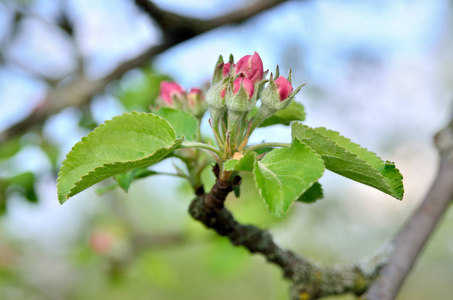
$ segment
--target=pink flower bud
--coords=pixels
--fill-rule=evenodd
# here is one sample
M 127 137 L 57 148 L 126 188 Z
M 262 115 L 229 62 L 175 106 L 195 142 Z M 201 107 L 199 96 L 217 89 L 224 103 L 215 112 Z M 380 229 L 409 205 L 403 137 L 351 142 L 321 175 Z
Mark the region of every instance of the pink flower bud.
M 292 92 L 293 92 L 293 88 L 290 82 L 283 76 L 279 76 L 275 81 L 275 83 L 279 97 L 281 102 L 287 99 Z
M 112 248 L 114 240 L 112 235 L 108 232 L 104 230 L 99 230 L 94 232 L 93 232 L 91 236 L 90 237 L 90 247 L 95 253 L 100 254 L 105 254 Z
M 193 107 L 197 105 L 200 102 L 204 101 L 204 96 L 202 90 L 197 88 L 192 88 L 187 95 L 187 99 L 189 107 Z
M 252 81 L 252 80 L 243 77 L 239 77 L 234 81 L 233 86 L 233 94 L 237 94 L 241 86 L 244 88 L 250 100 L 254 92 L 254 85 Z
M 223 69 L 222 73 L 223 77 L 224 77 L 230 73 L 230 70 L 232 66 L 234 69 L 235 65 L 236 64 L 227 63 L 223 65 Z
M 160 92 L 159 97 L 163 99 L 163 100 L 167 105 L 172 106 L 173 104 L 173 97 L 175 96 L 179 96 L 184 97 L 184 91 L 182 87 L 178 84 L 175 82 L 162 81 L 160 85 Z
M 261 58 L 256 51 L 253 56 L 249 55 L 243 57 L 237 62 L 235 72 L 237 74 L 242 74 L 249 79 L 255 84 L 263 79 L 263 64 Z

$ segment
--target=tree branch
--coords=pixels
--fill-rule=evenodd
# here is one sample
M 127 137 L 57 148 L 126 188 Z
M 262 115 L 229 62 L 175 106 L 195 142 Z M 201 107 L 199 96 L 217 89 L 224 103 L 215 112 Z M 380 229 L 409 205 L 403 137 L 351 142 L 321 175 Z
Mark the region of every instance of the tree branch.
M 265 0 L 257 1 L 253 4 L 249 6 L 213 19 L 207 20 L 188 17 L 176 14 L 159 8 L 152 1 L 146 0 L 135 0 L 135 3 L 155 21 L 164 33 L 166 42 L 183 41 L 221 26 L 229 24 L 237 24 L 245 21 L 251 17 L 284 2 L 288 0 Z
M 440 156 L 439 166 L 437 176 L 423 201 L 394 239 L 394 250 L 387 265 L 382 270 L 379 277 L 371 286 L 365 296 L 365 299 L 374 300 L 390 300 L 395 298 L 423 248 L 441 218 L 449 206 L 453 198 L 453 122 L 436 135 L 435 140 Z
M 276 265 L 282 269 L 285 278 L 292 282 L 291 295 L 292 299 L 316 299 L 320 297 L 350 293 L 361 295 L 375 277 L 378 270 L 382 265 L 381 255 L 365 264 L 349 267 L 336 267 L 330 268 L 322 267 L 290 251 L 282 249 L 274 242 L 270 233 L 252 225 L 244 225 L 237 222 L 232 215 L 223 205 L 227 195 L 232 191 L 234 185 L 240 184 L 240 178 L 236 177 L 233 181 L 226 182 L 218 179 L 212 189 L 210 193 L 199 192 L 198 197 L 194 199 L 189 208 L 189 212 L 192 217 L 202 223 L 208 228 L 212 229 L 220 235 L 228 237 L 233 245 L 246 247 L 251 253 L 261 253 L 267 261 Z M 214 173 L 218 176 L 218 170 L 214 169 Z
M 118 79 L 128 71 L 141 66 L 159 54 L 184 41 L 211 30 L 224 25 L 241 22 L 261 12 L 277 5 L 286 0 L 268 0 L 260 1 L 250 6 L 214 19 L 206 20 L 185 17 L 159 9 L 148 1 L 142 0 L 136 0 L 136 3 L 146 11 L 151 17 L 155 16 L 158 23 L 164 31 L 164 40 L 161 44 L 152 46 L 136 57 L 122 63 L 109 74 L 102 78 L 98 79 L 89 79 L 85 75 L 81 74 L 76 75 L 72 81 L 58 86 L 48 92 L 45 103 L 34 111 L 31 115 L 0 133 L 0 144 L 13 137 L 21 134 L 36 125 L 41 125 L 50 116 L 59 112 L 65 108 L 72 106 L 81 107 L 90 103 L 92 97 L 97 94 L 102 92 L 111 81 Z

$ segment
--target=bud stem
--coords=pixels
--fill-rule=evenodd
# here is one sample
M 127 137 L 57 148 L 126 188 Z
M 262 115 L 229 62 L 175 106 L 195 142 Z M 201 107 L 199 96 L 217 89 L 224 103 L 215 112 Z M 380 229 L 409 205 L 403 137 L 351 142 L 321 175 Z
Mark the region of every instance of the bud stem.
M 229 139 L 229 153 L 233 153 L 237 146 L 237 141 L 238 133 L 240 133 L 241 129 L 241 122 L 244 117 L 245 113 L 246 112 L 230 110 L 228 112 L 228 132 L 230 132 Z
M 211 119 L 209 119 L 209 124 L 213 131 L 218 145 L 220 149 L 222 146 L 223 148 L 223 143 L 219 135 L 220 133 L 218 129 L 218 125 L 217 128 L 217 130 L 212 124 Z
M 268 143 L 263 143 L 255 145 L 250 146 L 246 148 L 245 149 L 244 154 L 249 152 L 264 148 L 273 147 L 290 147 L 291 145 L 291 143 L 282 143 L 274 142 L 270 142 Z
M 183 142 L 181 146 L 183 147 L 181 148 L 196 148 L 208 150 L 216 154 L 220 157 L 222 157 L 222 154 L 219 149 L 216 148 L 212 146 L 208 145 L 204 143 L 194 142 Z
M 277 112 L 278 111 L 262 104 L 259 109 L 257 114 L 254 118 L 252 122 L 250 133 L 251 134 L 254 130 L 257 127 L 266 119 L 268 118 Z
M 245 136 L 244 136 L 242 141 L 238 148 L 238 151 L 241 152 L 247 144 L 251 133 L 251 126 L 252 122 L 251 121 L 247 121 L 249 122 L 246 122 L 247 128 L 247 132 L 246 130 Z

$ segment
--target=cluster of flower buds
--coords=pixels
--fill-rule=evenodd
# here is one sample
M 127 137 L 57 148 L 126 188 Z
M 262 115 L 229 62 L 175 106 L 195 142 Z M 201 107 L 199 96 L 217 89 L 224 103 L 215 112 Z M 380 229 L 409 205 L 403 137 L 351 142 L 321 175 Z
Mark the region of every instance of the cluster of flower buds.
M 182 110 L 187 112 L 195 116 L 196 118 L 201 119 L 206 111 L 207 110 L 207 106 L 204 95 L 202 90 L 197 88 L 192 88 L 189 92 L 185 92 L 183 88 L 179 84 L 175 82 L 162 81 L 160 85 L 160 93 L 158 99 L 158 106 L 168 107 Z
M 232 55 L 227 63 L 224 63 L 222 55 L 220 56 L 215 68 L 211 86 L 206 95 L 206 100 L 211 117 L 211 124 L 219 144 L 227 149 L 229 153 L 240 152 L 245 146 L 252 131 L 262 122 L 280 110 L 286 108 L 302 86 L 293 91 L 291 80 L 291 71 L 288 78 L 279 75 L 278 66 L 275 77 L 271 74 L 269 80 L 266 79 L 268 71 L 264 72 L 262 60 L 256 51 L 253 55 L 247 55 L 243 57 L 235 64 Z M 257 99 L 261 99 L 261 105 L 254 117 L 249 118 L 249 113 L 255 108 Z M 265 87 L 266 82 L 270 83 Z

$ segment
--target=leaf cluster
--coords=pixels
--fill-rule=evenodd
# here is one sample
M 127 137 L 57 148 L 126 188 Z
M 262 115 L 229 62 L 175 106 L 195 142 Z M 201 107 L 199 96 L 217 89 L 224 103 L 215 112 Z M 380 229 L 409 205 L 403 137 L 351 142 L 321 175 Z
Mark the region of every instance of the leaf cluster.
M 297 201 L 311 203 L 323 197 L 323 189 L 318 181 L 326 169 L 353 180 L 373 187 L 398 199 L 402 199 L 403 195 L 402 176 L 392 163 L 383 161 L 373 153 L 335 132 L 324 128 L 312 128 L 301 123 L 305 116 L 303 106 L 294 102 L 264 122 L 262 126 L 269 126 L 277 124 L 287 125 L 291 124 L 292 142 L 286 145 L 267 143 L 247 147 L 236 158 L 224 159 L 221 152 L 211 142 L 205 143 L 205 139 L 199 135 L 199 122 L 192 116 L 182 111 L 168 108 L 162 108 L 152 113 L 126 113 L 102 124 L 76 144 L 66 158 L 60 171 L 57 186 L 59 199 L 61 203 L 89 187 L 110 177 L 114 177 L 116 182 L 105 188 L 104 192 L 119 185 L 127 192 L 132 180 L 160 174 L 147 168 L 169 157 L 179 158 L 186 164 L 187 170 L 177 169 L 175 176 L 187 178 L 195 189 L 201 185 L 201 172 L 214 162 L 219 165 L 223 179 L 227 180 L 242 172 L 251 172 L 257 188 L 271 214 L 280 217 L 287 214 L 292 204 Z

